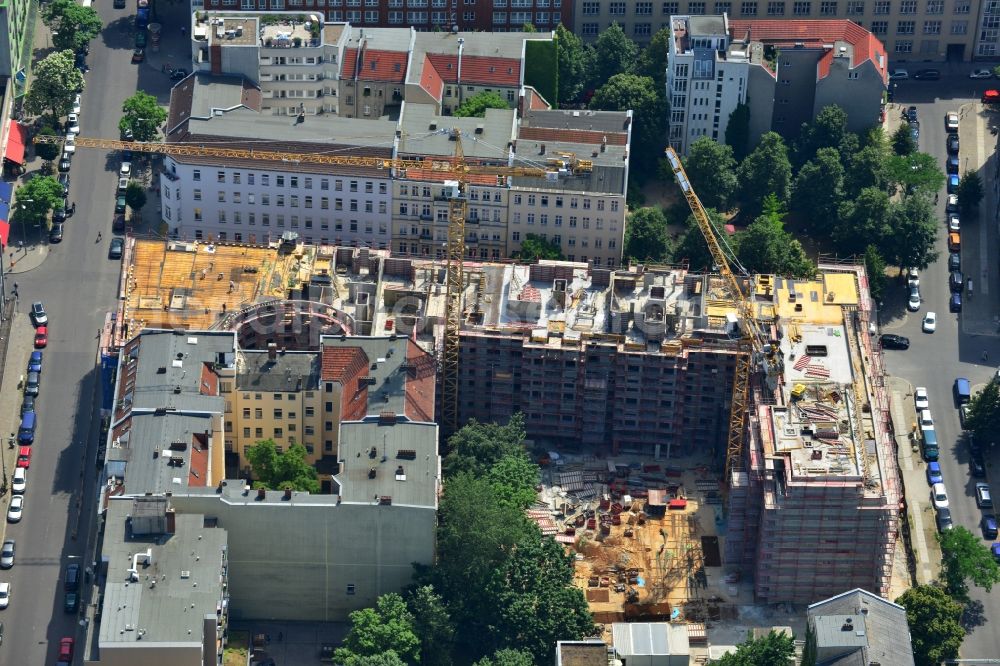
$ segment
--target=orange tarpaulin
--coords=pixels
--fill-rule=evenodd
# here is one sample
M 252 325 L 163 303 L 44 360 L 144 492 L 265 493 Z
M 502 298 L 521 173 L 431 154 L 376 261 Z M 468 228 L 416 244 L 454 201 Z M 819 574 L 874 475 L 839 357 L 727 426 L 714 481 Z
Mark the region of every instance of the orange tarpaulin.
M 27 129 L 16 121 L 11 120 L 10 123 L 7 143 L 4 156 L 5 159 L 18 164 L 23 164 L 25 151 L 25 147 L 27 143 Z

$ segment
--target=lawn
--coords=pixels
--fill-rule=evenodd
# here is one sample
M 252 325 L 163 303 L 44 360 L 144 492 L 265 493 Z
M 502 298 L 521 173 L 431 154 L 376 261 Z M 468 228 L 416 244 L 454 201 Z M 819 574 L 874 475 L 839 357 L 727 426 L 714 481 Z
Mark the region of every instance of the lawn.
M 223 666 L 246 666 L 248 660 L 250 635 L 248 631 L 229 631 L 228 636 L 227 645 L 224 651 Z

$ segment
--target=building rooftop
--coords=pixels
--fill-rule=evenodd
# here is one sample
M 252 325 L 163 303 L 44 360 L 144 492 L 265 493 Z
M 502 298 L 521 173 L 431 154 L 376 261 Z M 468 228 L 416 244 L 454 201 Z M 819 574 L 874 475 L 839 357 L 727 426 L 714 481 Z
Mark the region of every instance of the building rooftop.
M 807 616 L 814 628 L 817 649 L 841 654 L 834 657 L 817 659 L 818 666 L 866 666 L 877 663 L 883 666 L 913 666 L 914 662 L 905 608 L 861 588 L 858 588 L 810 605 L 807 610 Z
M 647 657 L 671 655 L 683 656 L 689 654 L 688 630 L 686 624 L 676 624 L 664 622 L 649 622 L 621 623 L 615 622 L 612 626 L 613 646 L 618 654 L 627 661 L 631 657 Z
M 172 514 L 163 498 L 120 498 L 109 501 L 101 556 L 108 564 L 98 641 L 102 649 L 121 643 L 143 642 L 157 645 L 202 645 L 207 638 L 203 635 L 203 619 L 207 616 L 216 617 L 223 612 L 227 540 L 226 530 L 205 526 L 205 516 L 194 514 Z M 146 502 L 157 505 L 153 508 L 171 514 L 158 525 L 154 515 L 140 519 Z
M 285 392 L 318 389 L 320 377 L 320 358 L 315 352 L 291 351 L 251 351 L 241 350 L 237 356 L 236 389 L 242 391 Z
M 462 49 L 462 61 L 461 72 L 463 84 L 511 87 L 519 86 L 522 79 L 521 65 L 524 53 L 524 40 L 552 40 L 552 33 L 490 32 L 418 32 L 415 36 L 407 80 L 409 84 L 420 85 L 426 69 L 433 68 L 441 81 L 453 84 L 457 82 L 459 72 L 458 55 L 460 44 Z
M 456 143 L 449 131 L 455 129 L 461 131 L 463 152 L 467 158 L 479 158 L 497 163 L 506 164 L 510 146 L 516 135 L 516 112 L 512 109 L 488 109 L 484 118 L 446 116 L 436 115 L 434 105 L 408 103 L 404 102 L 401 115 L 401 131 L 398 152 L 402 155 L 441 156 L 454 157 Z
M 376 503 L 413 506 L 436 507 L 440 472 L 437 451 L 438 427 L 432 423 L 412 423 L 400 417 L 368 416 L 363 421 L 342 422 L 339 456 L 341 467 L 334 480 L 340 483 L 341 502 L 368 504 Z
M 584 641 L 558 641 L 556 648 L 556 666 L 609 666 L 611 662 L 609 658 L 609 647 L 602 641 L 593 639 Z
M 193 39 L 197 41 L 208 41 L 210 45 L 237 46 L 258 46 L 258 18 L 253 16 L 209 16 L 207 20 L 200 21 L 200 13 L 196 12 L 194 16 L 194 26 L 192 32 Z
M 123 480 L 123 491 L 129 494 L 172 492 L 186 487 L 210 486 L 213 477 L 224 476 L 224 469 L 211 469 L 212 459 L 210 449 L 212 436 L 222 427 L 220 415 L 163 414 L 141 413 L 132 415 L 129 419 L 113 429 L 114 435 L 106 453 L 106 468 L 108 476 Z

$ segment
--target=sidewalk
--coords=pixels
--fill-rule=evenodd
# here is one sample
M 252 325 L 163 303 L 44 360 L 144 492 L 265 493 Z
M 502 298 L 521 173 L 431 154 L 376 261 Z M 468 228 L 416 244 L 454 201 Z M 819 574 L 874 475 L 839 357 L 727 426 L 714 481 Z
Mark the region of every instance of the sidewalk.
M 920 455 L 918 442 L 911 440 L 909 435 L 917 419 L 913 399 L 913 387 L 905 379 L 889 376 L 886 381 L 890 396 L 891 414 L 897 446 L 897 453 L 906 506 L 906 518 L 908 522 L 917 583 L 922 585 L 937 580 L 941 557 L 941 553 L 935 536 L 937 531 L 934 512 L 927 499 L 926 466 Z

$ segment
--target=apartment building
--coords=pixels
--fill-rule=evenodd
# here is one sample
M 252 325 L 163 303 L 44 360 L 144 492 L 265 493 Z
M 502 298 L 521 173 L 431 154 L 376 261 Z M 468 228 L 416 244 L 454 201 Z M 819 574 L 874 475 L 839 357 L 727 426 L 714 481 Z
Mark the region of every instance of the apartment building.
M 99 558 L 105 579 L 101 596 L 100 622 L 96 629 L 97 658 L 86 662 L 102 666 L 131 666 L 139 663 L 151 666 L 216 666 L 221 663 L 228 620 L 229 546 L 226 531 L 203 514 L 175 512 L 164 495 L 155 496 L 113 497 L 107 503 L 104 534 Z
M 389 172 L 376 168 L 328 165 L 305 161 L 237 160 L 201 155 L 166 156 L 160 182 L 163 218 L 173 234 L 188 238 L 264 243 L 289 231 L 316 242 L 387 248 L 390 241 L 391 187 Z M 260 91 L 244 77 L 215 77 L 198 73 L 173 88 L 165 141 L 175 143 L 238 145 L 290 153 L 332 152 L 391 158 L 394 121 L 372 119 L 351 119 L 332 116 L 304 116 L 302 122 L 291 124 L 284 117 L 261 114 Z
M 549 110 L 528 109 L 523 112 L 517 138 L 514 164 L 539 165 L 555 169 L 556 177 L 544 179 L 515 176 L 511 180 L 507 247 L 512 254 L 520 249 L 521 243 L 529 234 L 536 234 L 560 247 L 566 259 L 612 268 L 620 264 L 624 239 L 628 174 L 628 157 L 631 138 L 632 112 Z
M 670 17 L 676 15 L 698 16 L 727 14 L 730 18 L 743 20 L 762 19 L 787 21 L 794 26 L 794 22 L 809 19 L 838 19 L 851 21 L 867 29 L 883 42 L 892 62 L 919 61 L 968 60 L 975 57 L 989 57 L 996 52 L 999 9 L 989 6 L 989 0 L 766 0 L 743 0 L 739 2 L 728 0 L 641 0 L 633 3 L 620 0 L 580 0 L 574 14 L 573 31 L 587 40 L 593 40 L 613 23 L 620 24 L 628 36 L 639 42 L 646 41 L 659 30 L 671 27 Z
M 37 5 L 29 0 L 4 0 L 0 5 L 0 76 L 8 78 L 20 89 L 17 94 L 23 94 L 28 72 L 31 65 L 31 55 L 34 15 Z
M 672 17 L 673 29 L 668 52 L 667 88 L 671 104 L 668 135 L 672 147 L 684 155 L 692 142 L 703 136 L 724 142 L 730 116 L 739 104 L 749 104 L 751 146 L 767 131 L 775 131 L 791 139 L 826 106 L 835 104 L 846 110 L 850 131 L 862 132 L 879 122 L 882 102 L 888 79 L 888 60 L 883 45 L 869 32 L 848 20 L 803 20 L 792 22 L 773 20 L 731 20 L 725 15 Z
M 809 605 L 806 612 L 807 630 L 804 652 L 806 663 L 827 664 L 836 665 L 852 663 L 879 664 L 883 666 L 914 666 L 915 662 L 905 607 L 864 589 L 856 588 Z
M 561 23 L 567 26 L 572 24 L 573 0 L 477 0 L 463 0 L 461 4 L 444 0 L 365 0 L 362 7 L 362 0 L 303 0 L 293 8 L 288 8 L 283 0 L 260 0 L 255 4 L 250 0 L 241 3 L 242 9 L 286 14 L 290 11 L 314 13 L 331 22 L 345 21 L 368 28 L 411 26 L 420 32 L 459 30 L 463 31 L 502 32 L 520 31 L 525 23 L 530 23 L 541 31 L 553 30 Z M 236 5 L 232 0 L 193 0 L 192 7 L 213 10 L 224 10 Z

